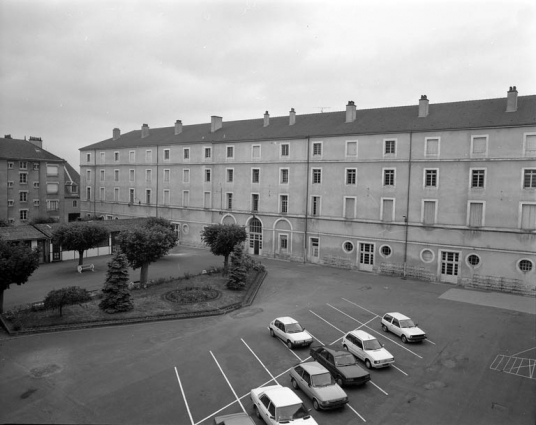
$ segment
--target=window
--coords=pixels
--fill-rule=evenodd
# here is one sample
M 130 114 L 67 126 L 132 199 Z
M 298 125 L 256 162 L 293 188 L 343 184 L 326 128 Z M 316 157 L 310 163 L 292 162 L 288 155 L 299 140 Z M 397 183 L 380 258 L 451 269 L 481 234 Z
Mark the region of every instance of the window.
M 437 200 L 423 200 L 422 209 L 422 223 L 425 225 L 431 225 L 436 223 L 437 205 Z
M 253 168 L 252 171 L 252 183 L 260 183 L 260 169 L 256 168 Z
M 152 162 L 152 150 L 146 150 L 145 161 L 145 162 L 150 163 Z
M 348 219 L 352 219 L 356 218 L 356 198 L 354 197 L 344 197 L 344 217 Z
M 479 256 L 475 254 L 471 254 L 466 257 L 466 263 L 471 267 L 475 267 L 479 265 L 481 261 Z
M 314 142 L 313 145 L 313 156 L 322 156 L 322 142 Z
M 134 163 L 135 161 L 135 151 L 129 151 L 129 161 L 130 163 Z
M 100 170 L 100 181 L 103 182 L 105 181 L 105 170 L 101 169 L 103 170 Z
M 188 161 L 190 160 L 190 148 L 183 148 L 183 160 Z
M 382 198 L 381 209 L 381 216 L 382 221 L 387 222 L 392 222 L 394 219 L 394 199 L 390 199 Z
M 280 184 L 288 184 L 289 182 L 289 169 L 285 168 L 284 169 L 280 169 Z
M 8 187 L 14 187 L 14 182 L 12 181 L 8 181 L 7 183 Z M 34 182 L 34 188 L 35 186 L 36 188 L 35 183 L 40 183 L 38 182 Z
M 115 170 L 114 171 L 114 180 L 115 182 L 119 182 L 119 170 L 117 169 Z
M 317 216 L 320 215 L 320 206 L 321 200 L 319 196 L 312 196 L 311 199 L 311 213 L 313 216 Z
M 211 180 L 211 169 L 205 169 L 204 176 L 205 174 L 205 182 L 210 182 Z
M 261 146 L 259 145 L 253 145 L 252 148 L 252 158 L 253 160 L 257 160 L 261 159 Z
M 184 169 L 183 172 L 183 183 L 190 183 L 190 170 L 188 169 Z
M 353 252 L 354 248 L 354 244 L 353 243 L 349 241 L 345 241 L 343 244 L 343 250 L 345 253 L 349 253 Z
M 14 200 L 8 200 L 8 206 L 10 207 L 14 206 Z
M 233 159 L 234 157 L 234 146 L 227 146 L 226 149 L 226 158 L 229 159 Z
M 117 152 L 114 152 L 114 160 L 115 162 L 119 162 L 119 152 L 115 151 Z
M 152 171 L 151 169 L 147 169 L 146 172 L 146 182 L 150 183 L 152 180 Z
M 203 207 L 206 208 L 211 208 L 211 192 L 204 192 L 204 203 Z
M 71 193 L 78 193 L 78 187 L 77 185 L 73 183 L 71 186 Z M 37 184 L 37 187 L 39 187 L 39 184 Z M 35 187 L 35 182 L 34 185 Z
M 487 155 L 488 147 L 488 135 L 482 136 L 471 136 L 471 157 L 482 157 Z
M 165 205 L 169 205 L 170 203 L 170 190 L 168 189 L 164 189 L 163 194 L 163 204 Z
M 12 162 L 8 162 L 8 169 L 13 169 L 14 167 L 14 163 Z
M 27 173 L 19 173 L 19 183 L 22 184 L 27 184 L 28 180 L 27 177 Z
M 391 247 L 387 245 L 384 245 L 380 247 L 380 253 L 383 257 L 387 258 L 391 256 L 392 252 L 392 251 Z
M 135 171 L 134 169 L 130 169 L 129 172 L 129 182 L 134 182 L 135 180 Z
M 170 170 L 168 169 L 164 169 L 163 172 L 163 182 L 168 183 L 170 182 Z
M 106 188 L 102 187 L 100 189 L 100 200 L 103 201 L 105 200 L 105 189 Z
M 86 180 L 87 182 L 91 182 L 91 170 L 86 170 Z
M 484 225 L 484 202 L 475 202 L 469 201 L 468 206 L 468 215 L 467 222 L 469 227 L 480 227 Z
M 315 184 L 321 184 L 321 172 L 322 170 L 318 168 L 313 168 L 312 171 L 312 183 Z
M 383 172 L 383 186 L 394 186 L 395 184 L 395 169 L 384 169 Z
M 310 247 L 311 256 L 315 258 L 319 258 L 320 255 L 319 250 L 319 238 L 310 238 Z
M 151 189 L 146 189 L 145 194 L 146 195 L 145 199 L 145 203 L 147 204 L 151 204 Z
M 59 183 L 47 183 L 47 194 L 58 194 L 59 192 Z
M 289 144 L 281 144 L 280 156 L 283 157 L 288 157 L 289 155 Z
M 233 208 L 233 193 L 226 193 L 226 207 L 229 211 L 230 210 Z
M 56 165 L 48 165 L 47 163 L 47 176 L 50 176 L 55 177 L 59 175 L 59 167 Z
M 440 138 L 425 138 L 425 156 L 429 157 L 434 156 L 439 156 L 440 150 Z
M 22 202 L 27 202 L 28 200 L 28 192 L 24 191 L 20 191 L 22 192 L 19 192 L 19 201 Z
M 358 142 L 356 141 L 346 141 L 346 157 L 354 157 L 354 158 L 358 156 Z
M 105 164 L 105 152 L 100 152 L 100 162 L 101 164 Z
M 163 152 L 163 160 L 165 161 L 169 161 L 170 159 L 170 149 L 164 149 Z
M 523 188 L 526 189 L 535 189 L 536 187 L 536 169 L 524 169 L 523 172 Z
M 117 202 L 119 201 L 119 188 L 115 187 L 117 188 L 114 188 L 114 201 Z
M 226 172 L 226 180 L 228 183 L 232 183 L 234 180 L 234 169 L 227 169 Z
M 429 249 L 425 249 L 421 251 L 421 260 L 426 263 L 429 263 L 433 261 L 435 257 L 434 252 Z
M 91 153 L 87 153 L 86 156 L 86 162 L 89 162 L 87 163 L 91 162 Z
M 536 230 L 536 204 L 530 204 L 526 203 L 521 205 L 520 228 L 524 230 Z
M 473 188 L 484 188 L 485 186 L 485 169 L 471 169 L 471 178 L 470 187 Z
M 47 211 L 58 211 L 59 209 L 59 200 L 48 200 L 46 201 L 47 205 Z
M 211 153 L 212 150 L 211 147 L 205 147 L 204 150 L 204 156 L 205 160 L 210 160 L 212 156 Z
M 72 207 L 77 208 L 78 206 L 78 202 L 77 200 L 73 200 L 72 203 Z
M 437 188 L 438 184 L 438 169 L 425 169 L 424 172 L 424 186 L 427 188 Z
M 355 169 L 346 169 L 346 185 L 356 185 L 356 183 L 357 169 L 353 168 Z
M 252 212 L 258 212 L 259 210 L 259 194 L 252 194 L 251 204 L 251 208 Z
M 394 139 L 387 139 L 385 140 L 384 141 L 384 156 L 395 156 L 396 152 L 396 140 Z
M 532 261 L 527 259 L 523 259 L 518 262 L 518 269 L 522 272 L 528 272 L 532 271 L 534 267 Z
M 130 188 L 129 191 L 129 202 L 130 204 L 134 204 L 135 198 L 135 190 L 134 188 Z
M 288 213 L 288 195 L 280 195 L 280 209 L 279 207 L 280 213 Z
M 280 234 L 279 237 L 279 243 L 280 251 L 283 252 L 287 252 L 288 250 L 288 235 L 284 234 Z
M 91 187 L 87 187 L 86 190 L 86 200 L 89 201 L 91 200 Z
M 25 170 L 27 170 L 27 162 L 25 161 L 20 161 L 19 164 L 19 168 Z
M 28 210 L 19 210 L 19 216 L 20 220 L 25 221 L 28 219 Z
M 525 156 L 536 156 L 536 133 L 526 133 L 528 134 L 524 134 L 524 152 Z
M 34 171 L 38 171 L 40 167 L 39 164 L 40 163 L 34 163 L 33 165 L 33 169 Z

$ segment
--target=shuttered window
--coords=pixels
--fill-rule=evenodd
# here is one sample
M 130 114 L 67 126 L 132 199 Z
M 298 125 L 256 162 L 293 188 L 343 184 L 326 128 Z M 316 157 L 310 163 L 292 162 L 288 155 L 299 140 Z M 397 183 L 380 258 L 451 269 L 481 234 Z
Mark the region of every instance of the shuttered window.
M 423 204 L 423 223 L 426 225 L 430 225 L 435 223 L 436 211 L 436 201 L 424 201 Z
M 521 217 L 521 229 L 532 230 L 536 229 L 536 205 L 530 204 L 522 204 Z
M 382 209 L 382 221 L 389 222 L 393 221 L 393 215 L 394 201 L 391 199 L 384 199 L 382 203 L 383 208 Z
M 483 203 L 478 202 L 472 202 L 470 203 L 469 204 L 469 221 L 468 225 L 471 227 L 481 227 L 483 224 Z

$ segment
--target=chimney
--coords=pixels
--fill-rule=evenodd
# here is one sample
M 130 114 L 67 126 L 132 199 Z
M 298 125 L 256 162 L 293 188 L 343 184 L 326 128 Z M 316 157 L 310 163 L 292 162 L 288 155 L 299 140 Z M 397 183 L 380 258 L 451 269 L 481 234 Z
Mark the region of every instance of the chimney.
M 42 141 L 41 137 L 36 137 L 30 136 L 29 138 L 29 142 L 41 149 L 42 149 Z
M 518 93 L 516 87 L 517 86 L 514 86 L 509 88 L 509 90 L 507 94 L 507 103 L 506 112 L 516 112 L 517 110 L 517 97 Z
M 173 134 L 177 135 L 181 133 L 182 133 L 182 121 L 180 120 L 176 120 L 175 125 L 175 133 Z
M 213 133 L 222 128 L 222 117 L 216 116 L 211 116 L 211 132 Z
M 346 107 L 346 123 L 352 122 L 355 121 L 356 117 L 356 107 L 354 103 L 354 101 L 349 101 Z
M 421 95 L 421 97 L 419 101 L 419 113 L 418 117 L 427 117 L 429 113 L 429 100 L 428 100 L 426 95 Z
M 148 124 L 143 124 L 141 130 L 141 138 L 145 138 L 145 137 L 149 136 L 149 128 Z
M 296 114 L 294 108 L 291 108 L 290 112 L 289 121 L 289 125 L 294 125 L 296 121 Z
M 264 125 L 262 126 L 267 127 L 269 124 L 269 117 L 270 119 L 269 114 L 267 110 L 264 115 Z
M 116 140 L 120 138 L 120 129 L 118 128 L 114 128 L 113 131 L 113 140 Z

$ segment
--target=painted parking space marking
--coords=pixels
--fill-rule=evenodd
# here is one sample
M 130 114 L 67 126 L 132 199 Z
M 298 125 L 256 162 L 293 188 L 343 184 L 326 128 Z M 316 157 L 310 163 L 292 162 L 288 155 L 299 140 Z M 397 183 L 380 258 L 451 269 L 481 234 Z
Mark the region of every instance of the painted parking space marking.
M 308 330 L 306 331 L 316 340 L 322 345 L 326 345 L 316 337 Z
M 211 350 L 210 353 L 212 356 L 217 365 L 225 379 L 233 394 L 240 405 L 244 413 L 247 413 L 243 405 L 237 395 L 234 389 L 228 379 L 226 375 L 223 371 L 221 367 Z
M 363 422 L 367 422 L 366 421 L 351 405 L 347 403 L 347 406 L 360 418 Z
M 243 339 L 241 337 L 241 340 L 255 357 L 263 367 L 272 379 L 277 384 L 279 384 L 276 379 L 271 373 L 268 369 L 255 353 Z
M 530 379 L 536 379 L 536 360 L 534 359 L 498 354 L 490 366 L 490 369 Z M 517 354 L 524 353 L 522 352 Z
M 409 375 L 393 364 L 391 364 L 391 368 L 392 367 L 396 369 L 402 373 L 407 376 L 409 376 Z
M 194 425 L 194 423 L 189 407 L 182 385 L 178 372 L 177 368 L 175 366 L 175 370 L 179 385 L 185 404 L 188 415 L 192 425 Z
M 334 325 L 329 322 L 325 319 L 320 316 L 311 310 L 309 310 L 310 312 L 332 327 L 339 331 L 340 333 L 345 334 L 345 332 L 341 330 Z
M 370 382 L 372 384 L 379 390 L 387 396 L 389 394 L 381 388 L 371 380 L 367 382 Z
M 303 361 L 293 350 L 288 347 L 286 343 L 285 343 L 280 339 L 278 338 L 279 341 L 284 345 L 286 349 L 290 352 L 301 362 L 303 362 Z

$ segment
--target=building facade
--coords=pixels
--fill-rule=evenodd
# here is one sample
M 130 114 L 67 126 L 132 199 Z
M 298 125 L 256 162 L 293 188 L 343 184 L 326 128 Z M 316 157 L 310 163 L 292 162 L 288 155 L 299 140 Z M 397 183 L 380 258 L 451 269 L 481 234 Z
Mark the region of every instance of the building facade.
M 0 139 L 0 219 L 10 224 L 17 225 L 26 224 L 36 219 L 54 219 L 59 222 L 75 221 L 80 215 L 79 173 L 64 160 L 43 149 L 41 138 L 30 137 L 30 141 L 13 139 L 9 135 Z
M 536 277 L 536 96 L 520 96 L 512 86 L 504 98 L 431 104 L 425 95 L 413 106 L 358 110 L 351 100 L 343 111 L 298 116 L 293 108 L 287 117 L 270 117 L 267 111 L 261 119 L 226 122 L 214 115 L 210 123 L 184 126 L 178 120 L 173 127 L 150 129 L 145 123 L 141 129 L 121 135 L 119 129 L 113 129 L 113 137 L 81 149 L 81 214 L 108 219 L 159 216 L 174 222 L 182 243 L 201 246 L 200 231 L 211 223 L 235 223 L 246 226 L 250 254 L 288 259 L 459 284 L 481 275 L 531 283 Z

